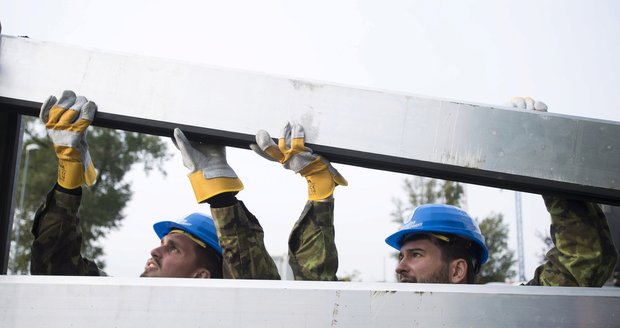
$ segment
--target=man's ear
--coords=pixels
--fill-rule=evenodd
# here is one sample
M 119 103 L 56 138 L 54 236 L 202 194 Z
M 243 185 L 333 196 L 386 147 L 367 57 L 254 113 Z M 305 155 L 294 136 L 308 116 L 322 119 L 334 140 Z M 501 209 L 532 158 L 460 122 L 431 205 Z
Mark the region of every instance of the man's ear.
M 463 283 L 467 283 L 467 276 L 468 268 L 467 261 L 463 259 L 456 259 L 450 262 L 449 274 L 450 282 L 456 284 Z
M 202 278 L 207 279 L 211 278 L 211 273 L 208 269 L 204 268 L 200 268 L 194 273 L 193 278 Z

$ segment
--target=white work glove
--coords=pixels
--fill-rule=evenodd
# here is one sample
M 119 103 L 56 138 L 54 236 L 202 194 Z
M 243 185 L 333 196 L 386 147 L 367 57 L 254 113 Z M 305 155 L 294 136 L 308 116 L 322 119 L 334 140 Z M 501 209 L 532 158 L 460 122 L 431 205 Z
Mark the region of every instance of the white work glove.
M 227 162 L 226 157 L 226 152 L 224 146 L 206 144 L 195 142 L 190 142 L 179 128 L 175 128 L 173 141 L 176 147 L 180 150 L 182 157 L 184 166 L 190 170 L 189 178 L 197 200 L 200 203 L 212 197 L 225 192 L 236 192 L 243 189 L 243 184 L 234 171 Z
M 84 183 L 90 186 L 95 182 L 97 175 L 88 148 L 86 137 L 87 129 L 93 121 L 97 108 L 96 104 L 82 96 L 77 96 L 73 91 L 65 90 L 59 100 L 54 96 L 49 96 L 41 107 L 40 118 L 45 125 L 48 134 L 53 143 L 58 160 L 58 184 L 62 187 L 68 189 L 74 189 L 79 187 Z
M 534 110 L 542 112 L 547 112 L 548 107 L 544 102 L 540 101 L 536 101 L 529 97 L 513 97 L 510 102 L 507 106 L 521 109 Z
M 281 134 L 278 145 L 276 145 L 267 132 L 263 130 L 258 131 L 256 135 L 256 144 L 250 144 L 251 149 L 261 156 L 271 161 L 280 162 L 284 168 L 291 170 L 305 177 L 308 183 L 308 200 L 321 200 L 331 197 L 336 185 L 348 185 L 346 180 L 330 163 L 327 159 L 313 153 L 312 149 L 304 146 L 305 138 L 304 128 L 298 124 L 292 125 L 288 122 L 284 127 Z

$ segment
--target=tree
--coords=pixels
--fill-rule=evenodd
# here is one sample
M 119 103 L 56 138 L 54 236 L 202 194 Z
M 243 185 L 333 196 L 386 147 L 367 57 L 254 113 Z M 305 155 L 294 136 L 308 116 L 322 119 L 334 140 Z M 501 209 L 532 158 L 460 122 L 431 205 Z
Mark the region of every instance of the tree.
M 516 261 L 514 258 L 514 251 L 509 249 L 507 244 L 508 236 L 508 226 L 504 223 L 502 214 L 492 214 L 481 220 L 477 221 L 482 234 L 485 238 L 485 242 L 489 251 L 489 260 L 481 268 L 480 272 L 477 277 L 476 282 L 482 284 L 490 282 L 503 282 L 515 276 L 516 272 L 511 269 Z
M 123 210 L 131 198 L 132 194 L 130 182 L 126 179 L 126 175 L 134 165 L 141 164 L 147 174 L 155 168 L 165 175 L 161 165 L 172 156 L 167 151 L 167 144 L 159 137 L 97 127 L 90 127 L 88 133 L 89 149 L 99 175 L 93 187 L 84 188 L 80 210 L 81 226 L 83 234 L 83 244 L 82 253 L 87 257 L 96 261 L 101 268 L 106 268 L 102 259 L 103 249 L 96 243 L 109 232 L 117 228 L 124 217 Z M 17 212 L 14 224 L 20 224 L 17 263 L 17 273 L 23 274 L 29 271 L 30 247 L 33 240 L 30 231 L 35 211 L 42 202 L 45 196 L 55 183 L 57 174 L 57 162 L 53 146 L 38 120 L 34 118 L 26 118 L 24 124 L 24 148 L 30 144 L 38 144 L 39 150 L 30 151 L 23 213 Z M 23 152 L 21 162 L 23 167 L 25 152 Z M 23 168 L 20 172 L 20 182 L 24 172 Z M 21 182 L 18 191 L 17 195 L 21 195 Z M 12 262 L 9 267 L 14 267 Z
M 403 202 L 400 198 L 392 198 L 396 208 L 391 214 L 392 221 L 400 224 L 410 215 L 413 209 L 420 205 L 430 203 L 440 203 L 457 206 L 461 207 L 461 201 L 465 199 L 464 189 L 460 183 L 446 180 L 440 180 L 414 176 L 413 178 L 405 178 L 403 187 L 407 196 L 407 201 Z
M 404 201 L 398 198 L 393 199 L 396 209 L 391 213 L 392 221 L 401 224 L 412 212 L 415 207 L 428 203 L 440 203 L 462 207 L 466 197 L 463 185 L 457 182 L 420 177 L 415 177 L 404 180 L 403 188 L 408 199 Z M 485 283 L 495 281 L 503 282 L 507 279 L 514 277 L 516 273 L 511 268 L 515 262 L 514 251 L 510 250 L 507 245 L 508 233 L 508 227 L 503 222 L 503 214 L 492 214 L 478 222 L 482 233 L 485 238 L 489 253 L 489 261 L 482 267 L 477 279 L 477 283 Z M 394 253 L 393 257 L 398 258 L 398 254 Z
M 544 234 L 537 230 L 535 234 L 537 238 L 538 238 L 544 243 L 544 247 L 541 249 L 540 253 L 537 254 L 539 258 L 539 264 L 544 264 L 547 260 L 546 254 L 550 249 L 554 247 L 554 244 L 549 232 L 550 231 L 546 231 Z

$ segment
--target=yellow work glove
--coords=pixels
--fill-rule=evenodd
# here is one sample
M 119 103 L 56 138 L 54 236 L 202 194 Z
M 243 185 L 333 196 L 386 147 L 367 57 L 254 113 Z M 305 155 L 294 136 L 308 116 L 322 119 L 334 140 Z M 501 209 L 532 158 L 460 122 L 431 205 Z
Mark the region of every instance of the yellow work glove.
M 268 160 L 280 162 L 285 168 L 293 171 L 305 177 L 308 183 L 308 200 L 321 200 L 331 197 L 336 185 L 348 185 L 346 180 L 330 163 L 327 159 L 313 153 L 312 149 L 304 146 L 305 136 L 303 127 L 298 124 L 292 125 L 288 122 L 283 129 L 277 146 L 267 132 L 263 130 L 258 131 L 256 135 L 256 144 L 250 145 L 251 149 Z
M 68 189 L 74 189 L 79 187 L 84 183 L 90 186 L 95 182 L 97 175 L 88 148 L 86 140 L 86 130 L 93 121 L 97 108 L 96 104 L 81 96 L 77 96 L 73 91 L 65 90 L 58 102 L 56 97 L 50 96 L 41 106 L 40 118 L 45 125 L 47 132 L 53 143 L 58 160 L 58 184 L 62 187 Z
M 227 162 L 226 157 L 226 152 L 224 146 L 206 144 L 195 142 L 190 142 L 179 128 L 174 129 L 174 144 L 180 150 L 182 157 L 184 166 L 190 170 L 189 178 L 197 201 L 201 203 L 210 198 L 219 194 L 227 192 L 236 192 L 243 189 L 243 184 L 234 171 Z

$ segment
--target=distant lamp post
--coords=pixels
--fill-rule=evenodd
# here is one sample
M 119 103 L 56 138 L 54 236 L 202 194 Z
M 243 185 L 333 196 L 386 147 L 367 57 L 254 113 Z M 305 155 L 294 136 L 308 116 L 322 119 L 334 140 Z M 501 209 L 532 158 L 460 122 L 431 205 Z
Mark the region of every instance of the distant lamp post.
M 518 276 L 519 282 L 526 282 L 524 264 L 524 244 L 523 235 L 522 212 L 522 201 L 521 192 L 515 190 L 515 205 L 516 215 L 517 237 L 517 245 L 518 267 Z
M 21 190 L 19 204 L 19 215 L 15 216 L 14 224 L 15 228 L 15 245 L 13 251 L 14 254 L 13 259 L 13 274 L 17 274 L 17 264 L 18 248 L 20 236 L 20 225 L 21 221 L 24 211 L 24 203 L 26 184 L 27 174 L 28 176 L 29 157 L 30 151 L 35 150 L 41 148 L 36 144 L 30 144 L 25 147 L 25 158 L 23 168 L 23 172 L 21 186 Z

